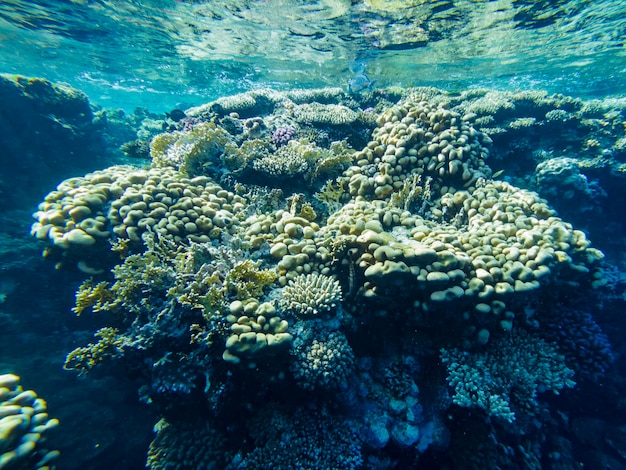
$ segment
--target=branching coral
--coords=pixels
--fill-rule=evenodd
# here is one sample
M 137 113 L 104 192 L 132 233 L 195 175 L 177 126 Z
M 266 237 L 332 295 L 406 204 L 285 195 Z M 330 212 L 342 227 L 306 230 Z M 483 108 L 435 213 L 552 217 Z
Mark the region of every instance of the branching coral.
M 328 312 L 335 308 L 341 300 L 342 296 L 342 291 L 338 281 L 328 276 L 315 273 L 298 276 L 295 280 L 291 281 L 283 289 L 283 303 L 286 308 L 293 311 L 298 315 L 305 316 Z
M 219 157 L 223 152 L 226 145 L 230 140 L 229 135 L 224 129 L 211 122 L 203 122 L 186 131 L 177 131 L 161 134 L 153 138 L 150 144 L 150 149 L 153 165 L 157 167 L 170 166 L 175 168 L 190 177 L 206 174 L 206 166 L 219 164 Z
M 537 407 L 537 394 L 546 391 L 557 393 L 564 388 L 574 387 L 573 371 L 565 365 L 563 356 L 559 354 L 555 346 L 519 330 L 489 344 L 485 351 L 472 353 L 454 348 L 441 350 L 441 359 L 448 371 L 447 381 L 454 390 L 453 403 L 463 407 L 476 406 L 483 409 L 488 414 L 508 422 L 514 422 L 517 413 L 533 414 Z
M 347 193 L 347 192 L 344 186 L 344 179 L 339 179 L 333 180 L 331 179 L 326 182 L 318 192 L 313 195 L 319 201 L 326 205 L 328 212 L 331 213 L 335 212 L 342 207 L 342 200 Z
M 124 339 L 118 335 L 118 330 L 110 327 L 103 327 L 94 334 L 95 338 L 100 338 L 96 343 L 90 343 L 84 347 L 78 347 L 69 353 L 66 358 L 63 368 L 67 370 L 74 370 L 78 371 L 80 375 L 84 375 L 105 359 L 108 358 L 120 357 L 123 353 L 123 347 Z
M 79 316 L 86 310 L 90 310 L 93 312 L 97 312 L 107 310 L 108 306 L 115 301 L 115 294 L 111 291 L 109 283 L 105 281 L 100 282 L 94 286 L 93 279 L 88 279 L 82 283 L 75 295 L 75 306 L 71 309 Z

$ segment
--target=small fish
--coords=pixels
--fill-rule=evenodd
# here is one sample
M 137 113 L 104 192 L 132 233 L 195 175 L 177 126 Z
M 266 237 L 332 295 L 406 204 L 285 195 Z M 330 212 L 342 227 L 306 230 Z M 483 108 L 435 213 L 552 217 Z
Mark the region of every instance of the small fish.
M 347 81 L 348 92 L 351 94 L 358 94 L 364 91 L 372 91 L 375 84 L 377 80 L 371 80 L 367 75 L 365 71 L 365 65 L 360 62 L 352 71 L 356 74 L 351 78 Z
M 168 113 L 165 113 L 166 117 L 172 120 L 173 121 L 178 122 L 187 117 L 185 112 L 183 110 L 179 109 L 175 109 Z
M 504 170 L 502 169 L 497 171 L 492 175 L 492 179 L 495 179 L 500 176 L 504 173 Z

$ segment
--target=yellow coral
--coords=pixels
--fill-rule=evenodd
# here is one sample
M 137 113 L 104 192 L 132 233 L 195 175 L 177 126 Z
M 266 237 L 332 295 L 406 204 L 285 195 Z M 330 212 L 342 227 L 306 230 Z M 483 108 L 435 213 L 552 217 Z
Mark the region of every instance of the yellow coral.
M 245 260 L 236 264 L 229 272 L 226 278 L 224 285 L 226 292 L 237 299 L 244 299 L 252 297 L 261 297 L 263 294 L 263 289 L 275 282 L 278 276 L 276 272 L 270 269 L 260 270 L 259 267 L 260 263 L 249 260 Z
M 90 309 L 94 312 L 98 312 L 107 309 L 108 305 L 115 300 L 115 295 L 111 290 L 108 282 L 102 281 L 95 285 L 93 283 L 93 279 L 88 279 L 82 283 L 75 295 L 75 306 L 71 309 L 79 316 L 86 310 Z
M 123 339 L 117 336 L 118 330 L 111 327 L 104 327 L 97 331 L 94 336 L 101 339 L 94 343 L 90 343 L 84 347 L 79 347 L 70 352 L 67 356 L 63 368 L 66 370 L 75 370 L 79 371 L 80 375 L 84 375 L 107 357 L 111 357 L 122 351 Z
M 240 147 L 231 143 L 226 145 L 223 157 L 222 158 L 226 167 L 234 171 L 240 171 L 249 166 L 251 162 L 270 155 L 269 142 L 259 139 L 250 140 L 244 141 Z
M 229 134 L 223 129 L 212 122 L 205 122 L 194 126 L 190 131 L 176 131 L 172 133 L 161 134 L 154 137 L 150 145 L 150 153 L 152 157 L 153 165 L 157 167 L 170 166 L 180 170 L 182 174 L 192 177 L 203 174 L 206 166 L 211 165 L 224 149 L 229 140 Z
M 336 211 L 341 208 L 341 200 L 344 195 L 347 194 L 344 185 L 343 179 L 337 179 L 333 180 L 328 180 L 322 187 L 319 192 L 315 193 L 314 196 L 317 200 L 325 204 L 331 213 Z

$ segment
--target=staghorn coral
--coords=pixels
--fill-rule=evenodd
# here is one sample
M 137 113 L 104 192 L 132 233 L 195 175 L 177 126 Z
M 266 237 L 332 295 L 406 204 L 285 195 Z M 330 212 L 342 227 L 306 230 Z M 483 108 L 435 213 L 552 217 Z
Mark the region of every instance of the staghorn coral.
M 342 297 L 342 291 L 339 282 L 331 277 L 322 274 L 312 273 L 313 274 L 301 275 L 288 283 L 282 290 L 282 302 L 285 308 L 290 310 L 300 316 L 306 316 L 329 312 L 336 308 Z
M 555 346 L 529 334 L 522 330 L 517 330 L 490 344 L 485 351 L 479 352 L 463 351 L 455 348 L 440 350 L 441 360 L 446 366 L 448 373 L 447 381 L 454 390 L 453 402 L 462 407 L 476 406 L 482 409 L 489 415 L 510 423 L 516 420 L 516 414 L 534 414 L 538 405 L 537 394 L 547 390 L 557 394 L 561 389 L 574 387 L 573 371 L 566 366 L 563 356 L 559 354 Z

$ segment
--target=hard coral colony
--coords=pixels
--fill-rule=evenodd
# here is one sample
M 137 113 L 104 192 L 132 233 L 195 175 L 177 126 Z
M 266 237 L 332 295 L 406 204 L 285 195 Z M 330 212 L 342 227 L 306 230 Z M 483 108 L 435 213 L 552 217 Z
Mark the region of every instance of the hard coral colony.
M 166 415 L 150 450 L 148 468 L 190 468 L 202 454 L 228 468 L 271 468 L 268 459 L 279 459 L 284 468 L 308 468 L 316 459 L 332 468 L 358 468 L 383 456 L 379 450 L 390 444 L 416 459 L 429 449 L 444 450 L 455 436 L 446 415 L 470 410 L 495 437 L 482 443 L 485 453 L 506 452 L 498 458 L 514 460 L 520 449 L 498 447 L 497 439 L 523 438 L 545 432 L 529 423 L 548 421 L 542 392 L 559 392 L 580 379 L 570 364 L 582 335 L 540 334 L 534 321 L 549 316 L 556 306 L 591 296 L 603 282 L 600 252 L 535 193 L 494 179 L 487 160 L 492 139 L 474 125 L 480 107 L 482 120 L 491 115 L 488 101 L 473 100 L 475 110 L 435 89 L 390 89 L 356 96 L 336 89 L 284 92 L 256 90 L 185 111 L 198 124 L 156 136 L 149 144 L 153 162 L 150 168 L 112 167 L 63 182 L 41 202 L 31 233 L 47 243 L 46 256 L 62 267 L 76 267 L 91 276 L 78 291 L 76 311 L 108 313 L 109 325 L 96 333 L 97 341 L 70 353 L 65 367 L 85 372 L 112 359 L 124 361 L 142 377 L 141 397 Z M 203 434 L 196 455 L 185 452 L 174 428 L 187 435 Z M 286 441 L 290 435 L 298 443 L 306 434 L 317 437 L 299 453 Z M 193 409 L 199 421 L 177 422 L 173 411 Z M 246 418 L 234 423 L 227 416 L 242 416 L 243 405 L 249 406 Z M 558 327 L 554 322 L 542 321 L 545 330 Z M 600 364 L 610 358 L 597 353 Z M 284 449 L 278 458 L 271 449 Z

